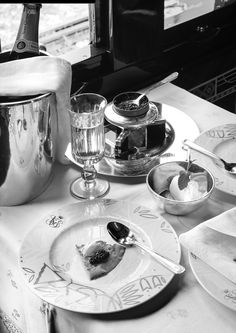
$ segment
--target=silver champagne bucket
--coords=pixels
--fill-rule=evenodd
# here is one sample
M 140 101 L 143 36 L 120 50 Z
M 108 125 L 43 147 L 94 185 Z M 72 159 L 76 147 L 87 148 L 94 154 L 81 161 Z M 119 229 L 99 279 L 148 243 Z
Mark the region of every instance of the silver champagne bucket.
M 0 97 L 0 206 L 11 206 L 25 203 L 35 198 L 45 190 L 51 181 L 55 159 L 57 127 L 56 98 L 54 93 L 48 93 L 35 96 L 22 97 L 17 100 L 5 97 Z

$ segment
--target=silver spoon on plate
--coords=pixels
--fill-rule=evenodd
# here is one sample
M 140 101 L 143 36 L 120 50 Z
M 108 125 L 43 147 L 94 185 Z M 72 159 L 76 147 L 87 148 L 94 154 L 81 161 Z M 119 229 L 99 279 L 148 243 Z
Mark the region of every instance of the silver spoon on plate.
M 193 142 L 187 139 L 186 138 L 183 142 L 184 146 L 186 146 L 207 156 L 215 160 L 218 166 L 222 167 L 228 172 L 233 175 L 236 175 L 236 163 L 231 162 L 227 162 L 223 159 L 210 151 L 209 151 Z
M 135 245 L 139 247 L 147 252 L 151 255 L 161 264 L 169 270 L 175 274 L 180 274 L 184 272 L 185 268 L 184 267 L 161 255 L 142 244 L 142 243 L 138 242 L 133 232 L 125 225 L 119 222 L 112 221 L 107 224 L 107 229 L 112 238 L 118 243 L 124 246 L 130 246 Z

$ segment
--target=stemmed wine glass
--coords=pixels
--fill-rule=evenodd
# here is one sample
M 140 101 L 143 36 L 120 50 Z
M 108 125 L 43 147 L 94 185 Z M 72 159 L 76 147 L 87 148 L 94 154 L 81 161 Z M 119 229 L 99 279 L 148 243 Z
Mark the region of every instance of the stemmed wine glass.
M 109 189 L 109 182 L 103 179 L 98 179 L 96 170 L 94 164 L 100 161 L 104 155 L 105 144 L 104 123 L 104 111 L 108 101 L 101 95 L 94 93 L 81 93 L 73 96 L 71 99 L 71 109 L 69 110 L 71 129 L 71 152 L 73 157 L 76 162 L 83 165 L 83 169 L 80 177 L 73 181 L 70 188 L 71 194 L 77 198 L 93 199 L 105 195 Z

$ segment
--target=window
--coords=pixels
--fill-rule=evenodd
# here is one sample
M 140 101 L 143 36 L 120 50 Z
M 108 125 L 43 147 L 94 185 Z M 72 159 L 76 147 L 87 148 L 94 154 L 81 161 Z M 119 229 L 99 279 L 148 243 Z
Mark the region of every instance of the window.
M 89 9 L 88 4 L 84 3 L 78 4 L 68 4 L 64 3 L 52 4 L 43 3 L 40 11 L 39 32 L 39 42 L 46 47 L 47 52 L 53 55 L 59 55 L 64 54 L 72 50 L 79 49 L 89 44 L 89 35 L 90 37 L 88 15 L 89 17 Z M 11 49 L 14 43 L 20 22 L 23 6 L 21 3 L 6 4 L 0 4 L 0 34 L 2 49 L 3 50 Z
M 110 0 L 88 0 L 87 3 L 42 4 L 39 23 L 40 43 L 46 46 L 47 51 L 54 55 L 59 55 L 70 61 L 72 65 L 72 94 L 82 86 L 84 92 L 91 91 L 99 93 L 106 96 L 108 100 L 118 93 L 132 89 L 136 90 L 160 80 L 172 72 L 179 71 L 180 75 L 174 84 L 188 83 L 188 67 L 201 68 L 201 63 L 205 61 L 206 56 L 213 61 L 217 53 L 232 54 L 231 50 L 235 44 L 235 30 L 236 0 Z M 0 4 L 0 34 L 3 50 L 7 47 L 12 47 L 18 28 L 23 4 Z M 198 79 L 198 75 L 191 75 L 191 86 L 194 78 Z M 214 10 L 208 8 L 210 2 Z M 231 59 L 232 63 L 235 57 Z
M 204 0 L 206 1 L 198 0 L 165 0 L 165 29 L 167 29 L 182 23 L 193 19 L 222 8 L 230 5 L 236 1 L 234 0 Z

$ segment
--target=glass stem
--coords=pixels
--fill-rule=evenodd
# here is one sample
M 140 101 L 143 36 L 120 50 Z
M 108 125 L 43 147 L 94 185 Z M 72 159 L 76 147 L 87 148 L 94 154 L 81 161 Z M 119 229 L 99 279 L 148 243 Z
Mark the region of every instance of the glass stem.
M 85 186 L 88 190 L 94 187 L 96 183 L 96 180 L 97 172 L 94 166 L 90 161 L 86 161 L 84 165 L 84 167 L 82 173 L 82 177 L 85 182 Z

